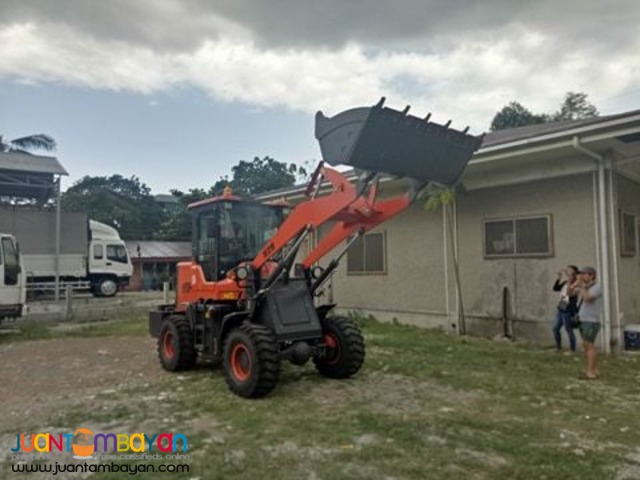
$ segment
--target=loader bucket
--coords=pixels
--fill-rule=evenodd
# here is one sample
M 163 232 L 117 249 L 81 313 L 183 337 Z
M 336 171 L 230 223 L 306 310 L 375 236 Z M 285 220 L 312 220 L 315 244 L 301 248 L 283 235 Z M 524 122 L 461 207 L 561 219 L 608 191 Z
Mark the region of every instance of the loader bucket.
M 394 176 L 407 177 L 423 182 L 434 182 L 445 185 L 453 185 L 459 178 L 474 152 L 482 144 L 482 136 L 476 137 L 460 131 L 429 121 L 429 116 L 423 119 L 407 114 L 409 106 L 403 111 L 394 110 L 383 106 L 384 98 L 374 107 L 363 107 L 346 110 L 332 117 L 325 117 L 321 111 L 316 114 L 315 135 L 319 142 L 323 158 L 328 163 L 333 165 L 342 164 L 370 171 L 384 173 Z

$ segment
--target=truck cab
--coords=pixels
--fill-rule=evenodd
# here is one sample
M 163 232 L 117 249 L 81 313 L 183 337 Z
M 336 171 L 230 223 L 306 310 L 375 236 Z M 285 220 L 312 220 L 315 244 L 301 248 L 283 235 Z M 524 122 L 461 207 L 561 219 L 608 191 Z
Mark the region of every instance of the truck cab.
M 129 280 L 133 272 L 133 267 L 125 245 L 116 229 L 94 220 L 89 220 L 90 236 L 88 258 L 88 276 L 91 282 L 92 291 L 99 296 L 112 296 L 117 293 L 118 288 L 129 284 Z
M 14 318 L 22 316 L 25 304 L 26 294 L 25 275 L 21 257 L 16 239 L 12 235 L 6 234 L 0 234 L 0 321 L 4 318 Z

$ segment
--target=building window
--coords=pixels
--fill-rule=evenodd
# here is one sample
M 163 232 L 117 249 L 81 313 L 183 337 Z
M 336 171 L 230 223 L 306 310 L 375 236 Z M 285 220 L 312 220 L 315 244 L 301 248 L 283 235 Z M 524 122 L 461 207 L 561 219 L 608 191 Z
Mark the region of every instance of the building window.
M 352 244 L 347 254 L 347 274 L 381 274 L 386 273 L 386 240 L 384 231 L 383 232 L 369 233 L 361 237 Z
M 636 254 L 637 248 L 637 243 L 636 236 L 637 232 L 636 223 L 636 216 L 620 211 L 620 222 L 621 230 L 620 234 L 621 242 L 621 255 L 626 256 L 632 256 Z
M 484 254 L 487 258 L 523 256 L 551 256 L 553 252 L 551 238 L 551 215 L 490 220 L 483 221 L 484 231 Z

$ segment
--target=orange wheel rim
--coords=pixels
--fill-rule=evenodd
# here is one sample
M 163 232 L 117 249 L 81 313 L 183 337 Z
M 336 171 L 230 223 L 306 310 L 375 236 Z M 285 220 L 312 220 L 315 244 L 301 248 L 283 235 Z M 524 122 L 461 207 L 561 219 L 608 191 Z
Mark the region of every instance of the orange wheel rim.
M 167 330 L 163 337 L 163 349 L 165 358 L 172 359 L 175 355 L 174 336 L 171 331 Z
M 251 373 L 251 358 L 249 350 L 245 344 L 241 343 L 238 343 L 233 346 L 230 357 L 231 370 L 234 377 L 238 380 L 242 382 L 246 381 L 249 377 Z
M 328 364 L 333 364 L 337 363 L 340 357 L 340 349 L 339 342 L 336 336 L 332 333 L 326 333 L 324 336 L 324 340 L 326 347 L 326 357 L 325 359 Z

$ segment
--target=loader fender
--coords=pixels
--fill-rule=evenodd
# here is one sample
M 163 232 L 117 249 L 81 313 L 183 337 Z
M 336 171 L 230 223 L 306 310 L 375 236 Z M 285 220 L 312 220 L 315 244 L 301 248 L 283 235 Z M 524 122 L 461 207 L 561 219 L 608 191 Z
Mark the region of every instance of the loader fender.
M 224 340 L 227 335 L 232 329 L 240 326 L 243 322 L 249 318 L 249 312 L 244 311 L 240 311 L 229 314 L 223 317 L 222 323 L 220 331 L 220 346 L 224 345 Z
M 335 308 L 336 304 L 323 304 L 325 305 L 317 306 L 316 310 L 318 317 L 321 321 L 325 319 L 328 313 L 332 311 Z

